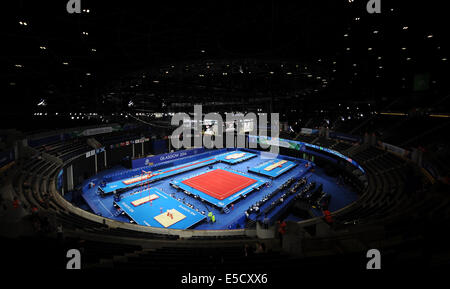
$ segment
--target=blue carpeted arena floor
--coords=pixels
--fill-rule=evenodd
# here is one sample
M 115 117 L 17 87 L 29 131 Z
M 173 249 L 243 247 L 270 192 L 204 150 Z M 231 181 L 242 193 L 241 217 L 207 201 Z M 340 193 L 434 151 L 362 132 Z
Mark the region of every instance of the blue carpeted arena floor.
M 212 211 L 216 217 L 216 221 L 214 224 L 204 221 L 191 227 L 197 229 L 231 229 L 244 226 L 244 212 L 252 205 L 274 190 L 290 178 L 304 176 L 308 178 L 308 182 L 315 181 L 317 185 L 322 184 L 324 191 L 332 196 L 329 208 L 330 212 L 344 207 L 357 199 L 357 194 L 348 187 L 342 185 L 338 186 L 335 178 L 326 175 L 322 168 L 316 167 L 314 172 L 307 171 L 304 165 L 304 160 L 280 156 L 277 158 L 282 158 L 298 163 L 295 167 L 282 174 L 278 178 L 273 179 L 259 175 L 254 176 L 258 178 L 272 183 L 268 188 L 264 186 L 261 190 L 250 193 L 245 199 L 241 199 L 235 203 L 233 208 L 228 214 L 222 213 L 217 209 L 206 203 L 188 196 L 172 187 L 169 183 L 175 180 L 180 180 L 189 176 L 201 173 L 209 170 L 208 166 L 194 169 L 152 183 L 151 187 L 157 188 L 163 192 L 184 203 L 193 209 L 199 212 L 203 211 L 205 212 Z M 100 197 L 97 193 L 97 187 L 89 189 L 88 184 L 90 181 L 99 182 L 105 177 L 127 169 L 120 167 L 115 168 L 101 172 L 92 178 L 85 181 L 82 186 L 83 190 L 82 195 L 83 199 L 94 213 L 110 218 L 126 222 L 130 221 L 128 216 L 118 215 L 119 211 L 113 207 L 113 196 Z M 258 155 L 247 160 L 233 165 L 224 163 L 215 163 L 212 168 L 230 169 L 252 175 L 248 170 L 268 161 L 263 159 Z M 290 215 L 286 218 L 295 221 L 300 221 L 298 217 Z M 133 192 L 127 192 L 121 195 L 123 200 Z M 320 211 L 311 210 L 311 214 L 321 215 Z M 203 156 L 199 155 L 196 160 L 201 160 Z M 274 210 L 271 215 L 277 214 L 278 210 Z M 274 195 L 273 200 L 277 199 L 280 196 Z M 188 162 L 193 162 L 192 157 Z M 65 196 L 70 199 L 70 194 Z M 281 191 L 279 195 L 284 194 Z

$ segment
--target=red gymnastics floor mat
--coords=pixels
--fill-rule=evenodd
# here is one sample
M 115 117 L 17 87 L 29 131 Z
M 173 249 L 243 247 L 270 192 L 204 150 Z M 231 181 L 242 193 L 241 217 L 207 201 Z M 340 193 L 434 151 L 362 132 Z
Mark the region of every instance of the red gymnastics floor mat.
M 242 190 L 258 181 L 254 179 L 250 178 L 221 169 L 217 169 L 212 171 L 211 171 L 189 179 L 182 181 L 182 183 L 191 187 L 197 190 L 207 194 L 217 199 L 222 200 L 232 195 L 237 192 Z

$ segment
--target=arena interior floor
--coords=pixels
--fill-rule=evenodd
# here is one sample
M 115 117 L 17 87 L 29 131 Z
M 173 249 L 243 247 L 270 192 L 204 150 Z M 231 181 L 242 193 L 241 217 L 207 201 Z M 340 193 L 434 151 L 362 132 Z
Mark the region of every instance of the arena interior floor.
M 281 175 L 273 180 L 267 177 L 253 174 L 255 177 L 271 182 L 270 187 L 263 187 L 260 191 L 255 191 L 247 195 L 246 199 L 241 199 L 234 203 L 234 209 L 228 214 L 221 213 L 215 207 L 188 196 L 172 187 L 169 183 L 175 180 L 180 180 L 192 175 L 196 175 L 210 170 L 208 166 L 199 168 L 189 171 L 154 182 L 150 186 L 158 189 L 167 194 L 172 195 L 177 199 L 183 200 L 193 205 L 201 211 L 212 211 L 216 217 L 216 221 L 214 224 L 202 222 L 193 226 L 192 228 L 201 230 L 216 229 L 235 229 L 239 223 L 240 228 L 244 223 L 244 212 L 253 204 L 260 200 L 264 195 L 268 194 L 292 177 L 297 177 L 301 175 L 308 178 L 308 182 L 315 181 L 317 185 L 322 184 L 324 191 L 332 196 L 329 208 L 330 211 L 335 211 L 349 204 L 357 199 L 357 194 L 348 187 L 344 185 L 336 185 L 336 179 L 325 174 L 323 169 L 316 166 L 314 172 L 306 172 L 303 164 L 305 160 L 289 158 L 290 161 L 298 162 L 300 164 Z M 127 168 L 117 166 L 111 169 L 103 171 L 91 178 L 84 181 L 82 188 L 82 198 L 91 205 L 81 204 L 81 208 L 92 211 L 97 214 L 120 221 L 129 222 L 128 216 L 119 215 L 113 205 L 113 196 L 109 195 L 103 198 L 98 195 L 96 187 L 89 189 L 87 184 L 93 179 L 99 180 L 106 176 L 119 172 L 123 172 Z M 236 164 L 215 163 L 212 169 L 229 169 L 242 172 L 251 176 L 252 173 L 248 172 L 249 168 L 255 167 L 268 160 L 258 156 Z M 286 219 L 294 221 L 300 221 L 301 219 L 293 215 L 288 215 Z M 280 192 L 270 200 L 275 200 L 285 192 Z M 133 191 L 122 194 L 122 199 L 130 195 Z M 71 201 L 73 196 L 66 193 L 65 198 Z M 312 213 L 316 215 L 321 215 L 321 212 L 313 209 Z

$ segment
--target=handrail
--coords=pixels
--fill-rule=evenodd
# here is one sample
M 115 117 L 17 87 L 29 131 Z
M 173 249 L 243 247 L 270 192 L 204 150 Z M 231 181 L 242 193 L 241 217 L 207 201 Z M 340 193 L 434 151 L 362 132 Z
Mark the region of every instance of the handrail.
M 203 230 L 187 229 L 183 230 L 177 229 L 158 228 L 126 223 L 106 218 L 83 210 L 75 206 L 63 198 L 56 189 L 56 173 L 54 175 L 49 183 L 49 191 L 57 202 L 69 211 L 82 217 L 100 224 L 104 224 L 111 228 L 120 228 L 132 230 L 139 232 L 151 233 L 156 234 L 178 236 L 181 238 L 189 238 L 195 236 L 201 237 L 220 236 L 228 236 L 233 235 L 238 236 L 243 235 L 252 236 L 256 236 L 256 230 L 252 229 L 216 230 Z M 336 217 L 349 210 L 360 205 L 361 201 L 370 192 L 370 184 L 365 189 L 359 199 L 338 210 L 331 213 L 332 216 Z M 303 226 L 313 225 L 322 222 L 322 217 L 318 216 L 307 220 L 296 222 L 298 225 Z M 60 169 L 70 164 L 77 159 L 85 155 L 85 153 L 81 153 L 65 161 L 59 168 Z
M 219 236 L 242 236 L 240 235 L 252 236 L 256 235 L 256 229 L 210 230 L 200 230 L 186 229 L 188 230 L 174 229 L 160 228 L 144 226 L 136 224 L 130 224 L 122 222 L 99 216 L 76 207 L 61 196 L 56 189 L 56 179 L 57 175 L 52 177 L 49 185 L 52 196 L 62 205 L 71 212 L 87 219 L 101 224 L 105 224 L 110 228 L 122 228 L 142 232 L 166 235 L 176 235 L 182 238 L 189 238 L 195 236 L 204 237 Z M 80 156 L 84 156 L 86 154 L 81 154 L 64 163 L 60 168 L 64 167 Z

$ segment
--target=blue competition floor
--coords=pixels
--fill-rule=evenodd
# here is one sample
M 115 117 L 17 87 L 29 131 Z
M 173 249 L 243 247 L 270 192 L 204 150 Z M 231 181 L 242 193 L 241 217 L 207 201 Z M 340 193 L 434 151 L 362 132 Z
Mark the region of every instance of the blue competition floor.
M 213 157 L 209 157 L 200 159 L 187 163 L 165 169 L 152 172 L 155 173 L 161 173 L 151 178 L 152 181 L 156 181 L 189 171 L 216 163 L 218 161 Z M 106 193 L 108 193 L 118 189 L 133 186 L 137 184 L 144 183 L 150 181 L 147 178 L 146 180 L 127 185 L 123 183 L 124 180 L 115 181 L 107 184 L 103 189 Z
M 216 159 L 222 162 L 230 164 L 235 164 L 246 161 L 252 158 L 257 157 L 257 155 L 249 152 L 248 152 L 233 151 L 229 152 L 216 156 Z M 243 156 L 238 158 L 226 159 L 227 155 L 228 156 L 236 155 L 237 154 L 244 154 Z
M 235 164 L 229 164 L 221 162 L 217 162 L 213 164 L 213 170 L 218 168 L 237 172 L 246 173 L 246 176 L 254 177 L 264 182 L 270 182 L 270 187 L 263 186 L 259 191 L 253 192 L 235 202 L 232 210 L 229 214 L 221 213 L 220 209 L 210 205 L 206 202 L 188 196 L 183 192 L 174 188 L 169 184 L 172 182 L 179 182 L 183 179 L 198 174 L 205 172 L 210 171 L 209 166 L 196 167 L 165 179 L 161 179 L 151 184 L 151 188 L 156 188 L 171 198 L 192 209 L 197 213 L 203 211 L 212 211 L 216 218 L 216 223 L 200 222 L 190 228 L 202 230 L 221 229 L 231 229 L 244 226 L 244 212 L 251 206 L 273 191 L 290 178 L 307 177 L 309 183 L 313 181 L 323 185 L 323 190 L 332 196 L 329 208 L 330 211 L 334 211 L 343 207 L 356 200 L 359 196 L 347 186 L 337 186 L 335 178 L 329 176 L 319 167 L 315 167 L 314 172 L 309 171 L 304 167 L 305 160 L 278 156 L 277 159 L 285 159 L 297 165 L 291 169 L 284 172 L 276 178 L 260 175 L 257 176 L 247 172 L 251 168 L 267 163 L 267 159 L 261 158 L 257 151 L 250 151 L 257 156 Z M 91 178 L 84 181 L 82 196 L 94 213 L 110 218 L 121 221 L 127 222 L 130 220 L 125 216 L 118 214 L 121 212 L 114 208 L 112 194 L 101 198 L 97 193 L 97 187 L 90 188 L 86 185 L 92 180 L 97 183 L 101 181 L 103 177 L 116 173 L 127 170 L 122 167 L 117 167 L 107 171 L 103 171 Z M 122 201 L 139 190 L 135 189 L 122 194 Z M 278 197 L 284 192 L 281 192 L 272 197 L 274 201 Z M 219 154 L 206 157 L 209 158 L 218 157 L 223 151 L 217 153 Z M 190 158 L 188 162 L 199 162 L 201 159 L 194 161 Z M 276 209 L 270 214 L 277 214 Z M 174 167 L 171 167 L 163 170 L 169 170 Z M 148 207 L 149 203 L 142 206 Z
M 297 164 L 291 161 L 288 161 L 280 166 L 279 168 L 278 166 L 273 169 L 269 171 L 263 170 L 266 168 L 283 160 L 281 159 L 273 159 L 256 166 L 249 169 L 249 173 L 250 172 L 270 177 L 275 178 L 288 171 L 294 168 Z
M 187 191 L 192 194 L 197 195 L 209 203 L 221 208 L 225 207 L 234 202 L 243 195 L 245 195 L 251 192 L 257 188 L 263 185 L 266 181 L 263 180 L 242 172 L 229 169 L 224 169 L 224 170 L 256 180 L 256 182 L 249 186 L 222 200 L 219 200 L 205 193 L 195 189 L 187 185 L 182 183 L 182 181 L 186 180 L 191 178 L 209 172 L 207 171 L 193 175 L 188 176 L 171 182 L 171 184 L 177 186 L 183 190 Z
M 156 188 L 151 188 L 140 193 L 136 193 L 120 200 L 117 204 L 120 208 L 134 220 L 137 224 L 155 227 L 164 227 L 153 218 L 168 210 L 175 209 L 186 216 L 184 219 L 168 227 L 172 229 L 185 229 L 189 228 L 205 219 L 206 217 L 200 213 L 195 211 Z M 160 197 L 152 201 L 135 207 L 131 202 L 142 198 L 151 194 L 155 194 Z

